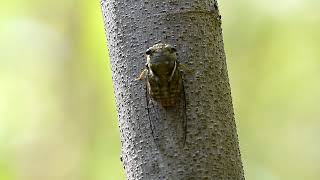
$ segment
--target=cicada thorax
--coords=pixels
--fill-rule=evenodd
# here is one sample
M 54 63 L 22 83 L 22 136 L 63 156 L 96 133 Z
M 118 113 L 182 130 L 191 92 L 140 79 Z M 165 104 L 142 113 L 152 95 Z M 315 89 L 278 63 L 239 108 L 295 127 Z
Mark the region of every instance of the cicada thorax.
M 174 66 L 168 66 L 167 68 L 164 66 L 158 66 L 157 68 L 153 68 L 153 71 L 150 67 L 148 70 L 148 76 L 147 74 L 148 80 L 147 79 L 148 84 L 148 90 L 151 97 L 156 101 L 160 103 L 162 107 L 171 107 L 175 106 L 178 102 L 180 98 L 180 95 L 182 91 L 183 85 L 181 73 L 178 69 L 177 64 L 172 65 Z

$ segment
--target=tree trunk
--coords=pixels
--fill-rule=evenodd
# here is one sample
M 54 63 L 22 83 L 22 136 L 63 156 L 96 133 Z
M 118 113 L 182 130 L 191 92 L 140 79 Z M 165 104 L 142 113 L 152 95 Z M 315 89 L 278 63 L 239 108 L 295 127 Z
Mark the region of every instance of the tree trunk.
M 232 103 L 222 36 L 221 21 L 216 1 L 210 0 L 146 0 L 142 1 L 102 0 L 102 7 L 107 35 L 112 67 L 115 92 L 119 117 L 122 145 L 122 160 L 128 180 L 141 179 L 151 180 L 158 179 L 221 179 L 243 180 L 244 176 L 240 154 Z M 170 111 L 157 106 L 148 114 L 147 107 L 146 87 L 144 82 L 134 81 L 144 67 L 146 61 L 144 53 L 147 48 L 159 42 L 175 45 L 178 53 L 179 62 L 186 65 L 193 70 L 192 74 L 183 76 L 185 85 L 187 123 L 186 142 L 182 146 L 183 123 L 182 116 L 177 112 L 184 112 L 181 108 L 175 111 Z M 155 137 L 152 136 L 152 129 L 150 125 L 150 119 L 154 130 Z

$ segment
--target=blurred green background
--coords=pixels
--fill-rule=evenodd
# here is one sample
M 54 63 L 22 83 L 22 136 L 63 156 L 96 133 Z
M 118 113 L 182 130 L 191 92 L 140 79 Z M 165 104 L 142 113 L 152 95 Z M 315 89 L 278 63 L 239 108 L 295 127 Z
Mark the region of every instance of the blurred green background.
M 120 180 L 125 178 L 119 158 L 120 148 L 119 132 L 110 69 L 100 5 L 99 1 L 59 1 L 39 0 L 17 1 L 1 0 L 0 7 L 0 180 Z M 250 180 L 316 180 L 320 178 L 320 104 L 320 0 L 245 0 L 240 0 L 220 1 L 220 10 L 222 15 L 225 45 L 238 131 L 246 177 Z

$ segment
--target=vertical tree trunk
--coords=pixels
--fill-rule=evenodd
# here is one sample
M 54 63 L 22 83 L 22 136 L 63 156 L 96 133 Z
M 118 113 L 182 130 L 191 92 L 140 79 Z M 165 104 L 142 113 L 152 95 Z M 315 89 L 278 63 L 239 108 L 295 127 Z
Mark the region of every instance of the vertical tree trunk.
M 118 110 L 122 144 L 122 158 L 128 180 L 141 179 L 151 180 L 156 179 L 244 179 L 244 175 L 241 161 L 233 110 L 222 36 L 221 21 L 216 1 L 210 0 L 146 0 L 142 1 L 102 0 L 102 7 L 110 52 L 115 92 Z M 148 117 L 146 107 L 145 84 L 134 80 L 145 66 L 145 57 L 144 53 L 147 48 L 158 42 L 168 43 L 177 46 L 179 61 L 193 70 L 193 74 L 184 77 L 187 112 L 187 138 L 184 147 L 179 142 L 183 129 L 181 125 L 182 120 L 176 112 L 161 110 L 155 111 Z M 154 124 L 155 133 L 158 140 L 153 139 L 149 122 L 149 117 Z

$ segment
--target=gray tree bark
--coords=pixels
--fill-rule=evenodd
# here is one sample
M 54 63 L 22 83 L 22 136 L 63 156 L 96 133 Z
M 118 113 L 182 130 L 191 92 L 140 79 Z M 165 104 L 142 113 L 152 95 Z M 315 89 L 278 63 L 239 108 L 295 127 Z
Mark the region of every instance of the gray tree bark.
M 222 36 L 221 19 L 216 0 L 144 0 L 140 1 L 134 0 L 103 0 L 101 2 L 111 59 L 114 85 L 118 111 L 122 145 L 122 160 L 128 180 L 141 179 L 151 180 L 162 179 L 192 179 L 243 180 L 244 176 L 240 154 L 232 103 Z M 193 70 L 193 74 L 184 76 L 184 82 L 186 98 L 187 136 L 185 146 L 181 142 L 184 129 L 182 123 L 181 109 L 170 111 L 155 106 L 150 116 L 147 111 L 146 88 L 144 83 L 135 80 L 145 65 L 145 50 L 149 47 L 158 42 L 168 43 L 177 46 L 179 61 Z M 152 136 L 149 119 L 151 117 L 156 137 Z

